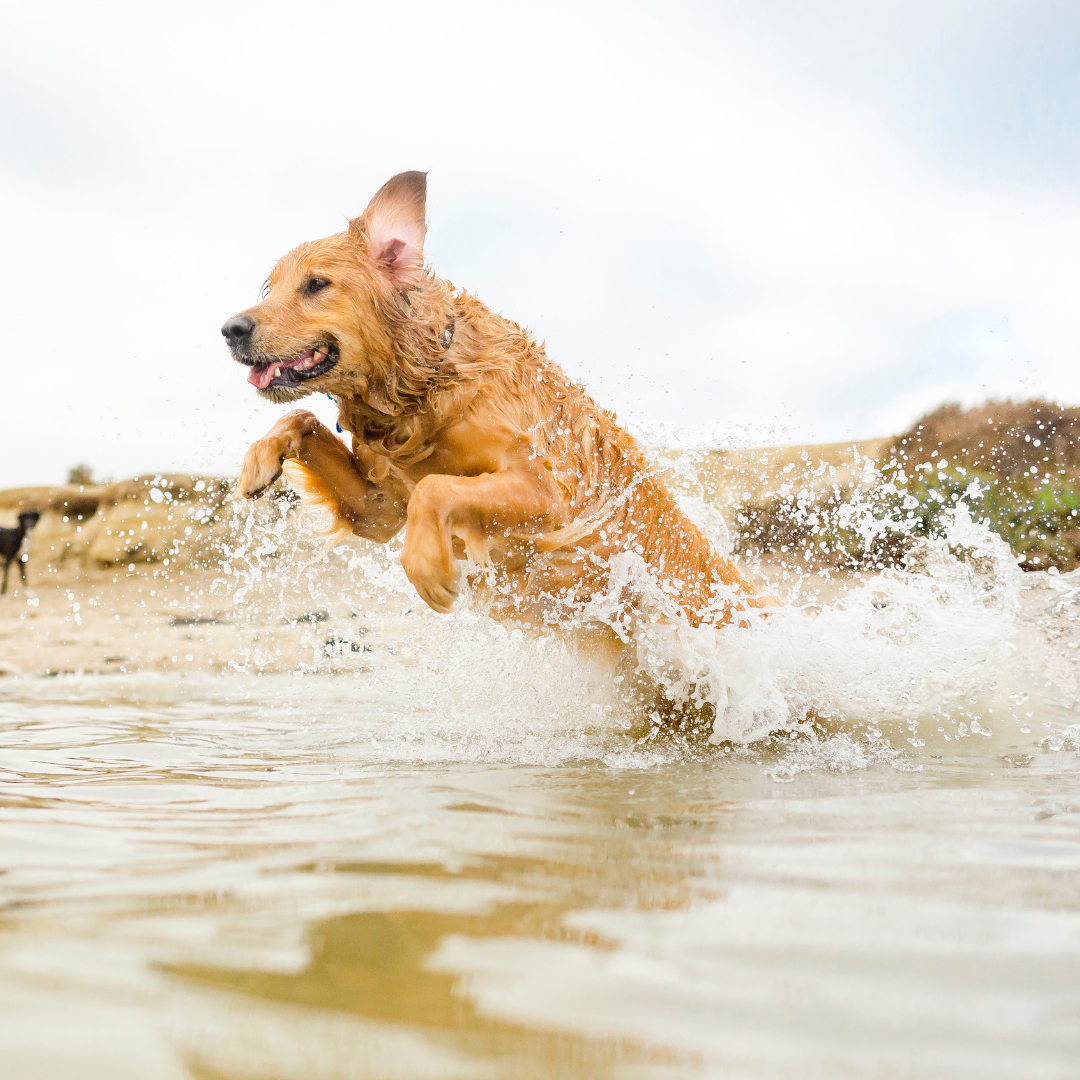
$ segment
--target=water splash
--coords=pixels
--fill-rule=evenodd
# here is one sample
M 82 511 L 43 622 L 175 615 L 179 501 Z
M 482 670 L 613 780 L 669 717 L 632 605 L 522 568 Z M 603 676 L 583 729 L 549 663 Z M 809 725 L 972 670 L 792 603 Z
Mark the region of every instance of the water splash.
M 590 732 L 631 733 L 657 745 L 671 716 L 653 707 L 642 685 L 656 687 L 678 716 L 695 715 L 713 746 L 755 744 L 784 732 L 798 737 L 784 747 L 778 780 L 808 767 L 840 770 L 887 762 L 899 767 L 929 744 L 992 738 L 996 732 L 1051 737 L 1080 719 L 1080 574 L 1023 573 L 1004 541 L 971 518 L 963 502 L 945 512 L 939 536 L 921 540 L 909 551 L 904 568 L 869 574 L 802 573 L 788 583 L 788 605 L 750 627 L 689 627 L 632 552 L 614 557 L 609 592 L 568 613 L 564 628 L 534 635 L 508 629 L 465 605 L 449 617 L 434 616 L 415 598 L 392 548 L 345 544 L 311 567 L 288 512 L 246 518 L 230 561 L 225 587 L 239 606 L 285 609 L 286 587 L 305 590 L 313 604 L 359 606 L 371 630 L 359 651 L 351 641 L 323 642 L 312 632 L 310 657 L 297 670 L 326 673 L 350 671 L 408 715 L 438 715 L 437 737 L 461 743 L 493 738 L 492 725 L 520 748 L 542 733 L 577 738 Z M 683 494 L 679 501 L 721 550 L 731 544 L 722 517 L 695 494 Z M 841 507 L 847 525 L 874 535 L 885 527 L 861 496 Z M 628 594 L 635 596 L 632 618 L 625 609 Z M 597 748 L 583 743 L 576 749 L 587 756 Z

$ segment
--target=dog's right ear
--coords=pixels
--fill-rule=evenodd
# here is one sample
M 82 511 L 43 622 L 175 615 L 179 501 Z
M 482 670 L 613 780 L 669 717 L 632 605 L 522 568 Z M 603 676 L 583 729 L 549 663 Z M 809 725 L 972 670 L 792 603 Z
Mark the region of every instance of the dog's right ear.
M 350 221 L 349 236 L 362 245 L 365 251 L 395 283 L 404 284 L 418 277 L 423 268 L 423 243 L 426 232 L 426 172 L 410 171 L 396 174 L 375 195 L 361 216 Z

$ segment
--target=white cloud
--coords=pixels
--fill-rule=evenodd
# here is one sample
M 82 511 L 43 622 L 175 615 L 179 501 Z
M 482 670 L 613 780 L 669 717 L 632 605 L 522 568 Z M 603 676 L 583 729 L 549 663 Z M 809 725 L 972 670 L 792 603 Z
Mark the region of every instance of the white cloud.
M 1008 393 L 1078 398 L 1080 198 L 1059 180 L 1077 122 L 1046 114 L 1056 73 L 1066 104 L 1077 81 L 1055 58 L 1077 27 L 1068 10 L 1054 5 L 772 3 L 621 5 L 344 4 L 28 5 L 6 17 L 0 96 L 1 293 L 6 309 L 5 425 L 27 452 L 0 462 L 0 484 L 55 480 L 77 459 L 116 474 L 159 467 L 227 472 L 279 410 L 256 402 L 216 331 L 226 316 L 251 302 L 274 259 L 299 241 L 338 230 L 388 175 L 403 168 L 430 168 L 429 254 L 437 270 L 548 339 L 549 353 L 635 424 L 703 438 L 840 438 L 890 432 L 945 396 L 971 401 Z M 1011 96 L 1035 109 L 1029 127 L 991 131 L 980 103 Z M 1016 41 L 1017 71 L 1000 63 L 1004 40 Z M 1031 90 L 1040 61 L 1051 72 Z

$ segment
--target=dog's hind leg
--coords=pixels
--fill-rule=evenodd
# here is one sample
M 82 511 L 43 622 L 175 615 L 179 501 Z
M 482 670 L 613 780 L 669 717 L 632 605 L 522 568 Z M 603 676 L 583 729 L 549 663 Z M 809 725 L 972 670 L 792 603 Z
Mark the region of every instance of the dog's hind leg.
M 0 587 L 0 595 L 5 595 L 7 590 L 9 572 L 11 560 L 6 558 L 5 562 L 2 587 Z

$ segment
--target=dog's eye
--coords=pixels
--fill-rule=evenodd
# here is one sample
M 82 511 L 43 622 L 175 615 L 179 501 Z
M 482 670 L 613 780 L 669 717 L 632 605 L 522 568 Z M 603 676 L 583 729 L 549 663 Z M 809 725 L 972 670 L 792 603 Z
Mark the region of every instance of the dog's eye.
M 305 286 L 305 292 L 310 295 L 319 292 L 327 287 L 332 283 L 328 280 L 316 277 L 308 280 Z

